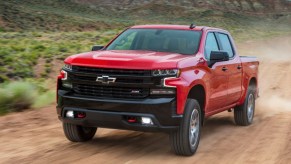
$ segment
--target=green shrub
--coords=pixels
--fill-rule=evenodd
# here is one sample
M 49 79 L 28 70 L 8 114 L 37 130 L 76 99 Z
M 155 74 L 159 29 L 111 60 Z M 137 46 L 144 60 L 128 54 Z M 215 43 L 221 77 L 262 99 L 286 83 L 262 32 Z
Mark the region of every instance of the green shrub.
M 33 105 L 33 108 L 38 108 L 52 104 L 54 101 L 55 103 L 56 97 L 56 92 L 54 91 L 48 91 L 38 96 L 35 101 Z
M 51 72 L 51 68 L 50 67 L 46 67 L 45 70 L 46 74 L 49 74 Z
M 35 37 L 41 37 L 43 36 L 39 33 L 34 32 L 31 34 Z
M 47 72 L 43 72 L 40 74 L 41 78 L 45 78 L 48 77 L 48 76 Z
M 0 52 L 0 57 L 3 58 L 6 56 L 8 56 L 10 52 L 6 49 L 2 49 L 1 47 Z
M 11 47 L 14 51 L 21 52 L 25 51 L 25 47 L 22 47 L 22 45 L 11 45 Z
M 0 83 L 4 83 L 2 82 L 7 81 L 10 79 L 5 75 L 1 75 L 0 73 Z M 0 71 L 1 71 L 1 70 L 0 69 Z
M 24 81 L 19 81 L 7 83 L 7 82 L 1 85 L 0 86 L 0 115 L 2 115 L 9 112 L 16 112 L 31 108 L 38 108 L 46 106 L 51 104 L 55 101 L 56 97 L 56 93 L 54 90 L 50 90 L 48 86 L 50 86 L 52 82 L 52 80 L 39 79 L 38 80 L 32 79 L 27 79 Z
M 53 59 L 51 58 L 46 58 L 45 62 L 47 63 L 51 63 Z
M 32 48 L 35 50 L 39 51 L 43 51 L 47 48 L 45 46 L 41 45 L 37 45 Z
M 11 97 L 12 97 L 9 92 L 7 92 L 2 88 L 0 88 L 0 115 L 2 115 L 8 112 L 9 109 L 8 104 L 12 103 L 11 102 L 10 96 Z
M 68 50 L 68 48 L 66 47 L 59 47 L 59 52 L 67 52 Z
M 1 27 L 0 28 L 0 32 L 5 32 L 5 29 Z
M 7 84 L 3 84 L 1 89 L 0 92 L 1 97 L 0 98 L 0 109 L 1 113 L 3 113 L 13 111 L 22 111 L 22 110 L 30 108 L 31 106 L 34 102 L 37 94 L 36 89 L 31 83 L 25 82 L 12 82 Z

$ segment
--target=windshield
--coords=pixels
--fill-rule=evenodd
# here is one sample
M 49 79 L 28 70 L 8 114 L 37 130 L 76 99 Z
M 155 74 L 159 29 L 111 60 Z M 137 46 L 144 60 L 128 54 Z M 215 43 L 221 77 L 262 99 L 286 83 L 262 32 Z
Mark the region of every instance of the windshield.
M 170 52 L 184 54 L 188 55 L 195 54 L 198 50 L 201 35 L 201 31 L 179 30 L 154 29 L 129 29 L 124 32 L 110 44 L 107 48 L 107 50 L 146 50 L 162 52 Z

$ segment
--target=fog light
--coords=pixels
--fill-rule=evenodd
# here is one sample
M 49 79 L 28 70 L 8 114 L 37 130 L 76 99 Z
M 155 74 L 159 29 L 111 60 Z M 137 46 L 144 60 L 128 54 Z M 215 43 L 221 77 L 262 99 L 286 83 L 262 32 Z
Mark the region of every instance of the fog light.
M 66 117 L 70 118 L 74 118 L 74 111 L 67 111 L 66 113 Z
M 129 116 L 128 118 L 127 116 L 127 121 L 130 123 L 136 123 L 137 122 L 137 118 L 135 117 Z
M 152 118 L 146 117 L 141 117 L 141 123 L 147 125 L 153 125 L 153 123 L 151 119 Z
M 77 118 L 85 118 L 86 117 L 86 113 L 84 112 L 77 112 L 76 116 L 77 114 Z

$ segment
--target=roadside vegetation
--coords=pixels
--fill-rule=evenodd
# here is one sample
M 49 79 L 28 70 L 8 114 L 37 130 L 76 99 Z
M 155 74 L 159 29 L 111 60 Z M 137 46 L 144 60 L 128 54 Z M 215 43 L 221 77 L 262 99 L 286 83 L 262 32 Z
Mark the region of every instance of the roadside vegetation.
M 52 69 L 60 69 L 63 65 L 55 65 L 56 61 L 62 62 L 67 56 L 78 53 L 89 51 L 93 45 L 99 44 L 103 45 L 109 42 L 118 32 L 118 30 L 109 30 L 107 31 L 81 32 L 9 32 L 0 32 L 0 73 L 0 115 L 10 112 L 21 111 L 26 109 L 43 107 L 55 102 L 55 78 L 57 74 L 51 75 Z M 36 66 L 40 60 L 43 60 L 42 68 L 37 68 Z
M 53 63 L 53 61 L 58 60 L 62 61 L 65 58 L 70 55 L 83 52 L 90 51 L 92 45 L 101 44 L 103 45 L 109 41 L 113 37 L 118 33 L 114 30 L 103 32 L 100 31 L 86 32 L 55 32 L 57 33 L 50 32 L 46 33 L 42 32 L 0 32 L 0 43 L 1 47 L 0 52 L 0 73 L 1 71 L 0 79 L 0 83 L 9 80 L 19 80 L 27 78 L 32 78 L 36 77 L 39 70 L 34 70 L 34 66 L 39 62 L 37 61 L 43 58 L 45 62 L 43 72 L 40 72 L 42 78 L 47 78 L 49 73 L 51 72 L 52 67 L 56 67 Z
M 47 83 L 49 83 L 49 81 L 27 79 L 24 81 L 15 81 L 3 83 L 0 86 L 0 115 L 7 114 L 5 113 L 12 112 L 17 112 L 22 111 L 26 109 L 32 108 L 36 108 L 48 105 L 55 101 L 55 91 L 49 89 Z

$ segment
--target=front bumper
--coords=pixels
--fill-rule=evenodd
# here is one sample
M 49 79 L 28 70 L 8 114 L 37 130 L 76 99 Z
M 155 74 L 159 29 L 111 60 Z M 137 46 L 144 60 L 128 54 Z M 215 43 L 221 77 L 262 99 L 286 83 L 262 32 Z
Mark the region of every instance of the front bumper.
M 80 96 L 73 95 L 63 90 L 58 90 L 58 100 L 57 111 L 59 119 L 64 122 L 69 123 L 90 127 L 100 127 L 118 129 L 123 129 L 141 131 L 159 131 L 168 132 L 179 129 L 178 128 L 183 115 L 176 115 L 176 98 L 150 98 L 134 100 L 106 99 L 99 99 Z M 125 119 L 129 117 L 147 117 L 151 118 L 154 124 L 152 125 L 144 125 L 140 123 L 130 123 Z M 86 118 L 69 118 L 65 117 L 65 111 L 72 110 L 76 112 L 82 112 L 86 113 Z

